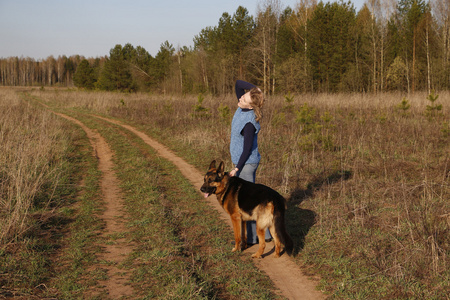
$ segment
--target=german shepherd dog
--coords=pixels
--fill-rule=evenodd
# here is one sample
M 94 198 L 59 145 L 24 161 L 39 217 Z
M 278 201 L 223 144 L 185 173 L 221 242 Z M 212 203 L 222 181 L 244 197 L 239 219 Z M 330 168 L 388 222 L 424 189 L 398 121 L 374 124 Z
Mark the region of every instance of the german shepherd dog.
M 212 194 L 216 195 L 219 202 L 226 212 L 230 215 L 234 232 L 235 246 L 231 251 L 243 250 L 247 247 L 246 230 L 246 221 L 256 221 L 257 234 L 259 241 L 259 250 L 251 256 L 254 258 L 260 258 L 264 252 L 265 246 L 265 232 L 268 227 L 274 240 L 275 246 L 274 257 L 280 257 L 281 244 L 284 244 L 287 254 L 291 256 L 293 249 L 293 241 L 286 231 L 285 222 L 285 215 L 286 205 L 284 197 L 274 190 L 262 184 L 256 184 L 249 182 L 237 177 L 230 177 L 227 172 L 224 172 L 224 164 L 222 161 L 217 169 L 216 166 L 216 161 L 213 159 L 204 178 L 204 183 L 200 189 L 205 194 L 205 198 Z

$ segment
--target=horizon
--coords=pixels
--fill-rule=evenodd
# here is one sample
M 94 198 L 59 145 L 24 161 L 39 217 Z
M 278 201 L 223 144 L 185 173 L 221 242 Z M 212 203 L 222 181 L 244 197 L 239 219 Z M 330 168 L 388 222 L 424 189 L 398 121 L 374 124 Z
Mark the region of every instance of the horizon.
M 223 13 L 228 13 L 232 16 L 240 5 L 248 10 L 250 16 L 255 16 L 258 6 L 265 1 L 252 0 L 217 2 L 205 0 L 197 0 L 193 3 L 187 3 L 179 0 L 151 3 L 142 0 L 136 1 L 132 4 L 122 0 L 115 0 L 112 5 L 105 1 L 88 2 L 83 0 L 75 5 L 70 3 L 61 3 L 56 0 L 46 0 L 35 2 L 30 0 L 8 1 L 0 0 L 0 39 L 4 42 L 0 43 L 0 58 L 18 57 L 29 58 L 39 61 L 52 57 L 56 58 L 62 56 L 70 57 L 77 55 L 87 58 L 95 58 L 108 56 L 110 50 L 119 44 L 124 45 L 128 43 L 135 47 L 141 46 L 154 57 L 159 51 L 161 45 L 167 40 L 176 49 L 184 47 L 193 48 L 193 39 L 204 28 L 217 26 L 219 20 Z M 288 6 L 294 10 L 299 0 L 284 0 L 279 2 L 283 10 Z M 354 5 L 356 12 L 363 6 L 364 0 L 349 1 Z M 199 18 L 194 15 L 204 16 Z M 335 1 L 323 1 L 326 3 Z

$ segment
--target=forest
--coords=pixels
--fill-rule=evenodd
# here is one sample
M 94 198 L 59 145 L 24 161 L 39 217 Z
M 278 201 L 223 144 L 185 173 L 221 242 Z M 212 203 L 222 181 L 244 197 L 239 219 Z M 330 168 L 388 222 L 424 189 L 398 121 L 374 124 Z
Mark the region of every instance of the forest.
M 0 58 L 0 86 L 53 86 L 130 92 L 137 91 L 165 93 L 200 93 L 225 94 L 231 92 L 236 78 L 242 78 L 261 86 L 266 94 L 301 93 L 327 93 L 352 92 L 375 93 L 389 91 L 398 91 L 412 93 L 416 91 L 450 90 L 450 0 L 368 0 L 358 12 L 351 1 L 327 2 L 312 0 L 299 0 L 295 8 L 288 7 L 283 9 L 279 0 L 267 0 L 259 5 L 255 16 L 250 15 L 246 7 L 239 6 L 232 15 L 224 11 L 217 25 L 206 27 L 193 37 L 194 47 L 183 46 L 176 49 L 168 40 L 162 43 L 157 54 L 153 57 L 142 46 L 124 45 L 115 45 L 105 57 L 87 58 L 81 55 L 50 57 L 38 60 L 27 57 L 14 57 Z

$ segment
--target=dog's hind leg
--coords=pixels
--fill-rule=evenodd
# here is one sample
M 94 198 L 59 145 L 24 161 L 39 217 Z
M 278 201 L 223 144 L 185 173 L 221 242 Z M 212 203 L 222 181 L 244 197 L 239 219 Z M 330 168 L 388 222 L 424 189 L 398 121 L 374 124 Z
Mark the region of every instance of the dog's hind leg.
M 247 228 L 246 221 L 241 221 L 241 250 L 243 250 L 247 248 Z
M 264 252 L 266 243 L 265 242 L 265 234 L 266 228 L 262 228 L 262 229 L 258 227 L 258 223 L 257 222 L 257 227 L 256 229 L 259 242 L 259 247 L 257 252 L 252 255 L 252 258 L 260 258 Z
M 281 246 L 281 242 L 279 237 L 277 234 L 276 229 L 275 231 L 275 226 L 271 225 L 269 228 L 269 230 L 273 238 L 275 246 L 275 251 L 273 256 L 275 257 L 279 257 L 280 256 Z
M 294 246 L 293 242 L 286 229 L 284 215 L 282 212 L 278 217 L 275 218 L 275 225 L 274 223 L 276 234 L 281 243 L 284 244 L 286 253 L 290 256 L 292 255 L 293 251 L 293 246 Z

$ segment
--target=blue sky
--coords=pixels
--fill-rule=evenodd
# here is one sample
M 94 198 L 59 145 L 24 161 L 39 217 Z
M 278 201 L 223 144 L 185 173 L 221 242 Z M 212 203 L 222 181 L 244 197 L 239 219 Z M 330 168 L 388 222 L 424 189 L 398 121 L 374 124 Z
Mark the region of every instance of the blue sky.
M 167 40 L 175 47 L 193 46 L 193 38 L 204 28 L 210 26 L 216 26 L 222 14 L 227 11 L 232 16 L 240 4 L 249 10 L 250 15 L 255 16 L 258 4 L 265 2 L 260 0 L 192 0 L 188 1 L 176 0 L 86 0 L 71 1 L 64 0 L 0 0 L 0 57 L 20 56 L 42 59 L 52 55 L 56 58 L 61 55 L 69 56 L 77 54 L 87 57 L 94 57 L 108 55 L 111 48 L 118 44 L 130 43 L 134 46 L 143 46 L 153 57 L 158 53 L 161 44 Z M 279 0 L 283 7 L 289 6 L 293 9 L 300 0 Z M 365 0 L 351 0 L 358 12 Z

